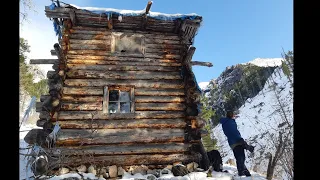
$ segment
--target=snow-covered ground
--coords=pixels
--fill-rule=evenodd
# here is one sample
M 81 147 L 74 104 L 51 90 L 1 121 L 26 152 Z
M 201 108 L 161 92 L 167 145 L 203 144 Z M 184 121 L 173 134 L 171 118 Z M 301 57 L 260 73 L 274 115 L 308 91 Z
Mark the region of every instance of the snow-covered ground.
M 29 170 L 31 169 L 26 169 L 27 165 L 27 157 L 23 156 L 25 155 L 20 155 L 22 154 L 26 154 L 32 149 L 20 149 L 19 152 L 20 153 L 19 158 L 19 164 L 20 180 L 25 179 L 28 177 L 32 176 L 34 174 Z M 28 147 L 28 144 L 24 141 L 24 137 L 25 137 L 29 130 L 37 128 L 40 128 L 35 125 L 26 124 L 23 124 L 20 128 L 19 136 L 20 140 L 19 144 L 19 148 L 26 148 Z
M 274 153 L 274 144 L 278 134 L 277 131 L 279 129 L 279 125 L 284 122 L 284 117 L 282 111 L 279 111 L 279 102 L 276 97 L 276 96 L 280 97 L 280 102 L 284 107 L 285 114 L 291 125 L 293 122 L 293 88 L 287 77 L 283 73 L 281 69 L 277 68 L 268 80 L 263 89 L 258 95 L 251 99 L 248 99 L 244 105 L 239 109 L 239 113 L 236 119 L 239 131 L 244 139 L 250 144 L 250 143 L 255 146 L 255 153 L 246 152 L 246 158 L 247 156 L 246 164 L 249 169 L 253 169 L 254 163 L 262 162 L 259 166 L 259 171 L 262 172 L 266 171 L 267 165 L 267 161 L 262 157 L 269 152 Z M 218 145 L 222 154 L 224 153 L 223 162 L 226 162 L 229 158 L 233 158 L 233 154 L 229 146 L 226 138 L 222 130 L 221 123 L 213 129 L 214 136 L 218 139 Z M 275 91 L 269 86 L 273 84 L 273 80 L 277 85 Z

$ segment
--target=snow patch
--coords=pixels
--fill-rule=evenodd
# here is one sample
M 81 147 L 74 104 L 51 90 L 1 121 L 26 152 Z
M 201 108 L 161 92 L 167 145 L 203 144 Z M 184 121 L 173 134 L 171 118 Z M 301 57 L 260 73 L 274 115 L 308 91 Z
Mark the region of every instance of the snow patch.
M 209 84 L 209 82 L 201 82 L 197 84 L 199 85 L 199 86 L 202 90 L 206 89 Z
M 281 58 L 257 58 L 253 60 L 246 63 L 241 63 L 244 65 L 252 64 L 257 66 L 264 67 L 271 67 L 280 66 L 282 63 L 283 59 Z
M 90 7 L 80 7 L 73 4 L 69 4 L 72 6 L 78 9 L 81 9 L 91 11 L 94 13 L 99 13 L 97 14 L 106 13 L 114 13 L 127 16 L 139 16 L 144 14 L 145 13 L 145 9 L 141 10 L 128 10 L 109 8 Z M 198 16 L 201 17 L 195 13 L 185 14 L 179 14 L 181 13 L 173 14 L 168 14 L 164 13 L 156 12 L 149 11 L 148 15 L 147 16 L 155 18 L 158 18 L 166 20 L 173 20 L 179 18 L 190 18 L 192 19 Z

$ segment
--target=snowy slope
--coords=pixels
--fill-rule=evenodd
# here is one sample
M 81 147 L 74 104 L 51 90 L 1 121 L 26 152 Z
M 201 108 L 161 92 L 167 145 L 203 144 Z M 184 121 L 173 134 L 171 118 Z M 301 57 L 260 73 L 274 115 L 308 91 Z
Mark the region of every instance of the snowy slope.
M 201 89 L 206 89 L 209 84 L 209 82 L 201 82 L 199 83 L 198 84 Z
M 291 124 L 293 123 L 293 88 L 291 84 L 280 68 L 277 68 L 268 80 L 263 89 L 258 95 L 251 99 L 248 99 L 244 105 L 240 107 L 238 116 L 236 120 L 240 133 L 245 140 L 255 146 L 255 153 L 251 154 L 247 151 L 247 167 L 251 169 L 253 168 L 254 164 L 261 160 L 261 163 L 258 168 L 260 172 L 265 172 L 267 167 L 267 162 L 263 157 L 268 152 L 274 153 L 274 147 L 273 143 L 277 136 L 277 127 L 284 121 L 279 111 L 279 103 L 277 100 L 276 95 L 280 96 L 280 102 L 286 107 L 284 107 L 287 117 Z M 227 161 L 229 158 L 233 158 L 233 154 L 222 131 L 221 124 L 220 124 L 213 129 L 215 137 L 219 140 L 217 145 L 221 147 L 220 152 L 224 155 L 223 162 Z M 275 91 L 269 86 L 273 84 L 273 80 L 277 85 Z
M 273 66 L 280 66 L 282 62 L 283 59 L 281 58 L 257 58 L 253 60 L 246 63 L 241 63 L 244 64 L 250 64 L 262 67 Z

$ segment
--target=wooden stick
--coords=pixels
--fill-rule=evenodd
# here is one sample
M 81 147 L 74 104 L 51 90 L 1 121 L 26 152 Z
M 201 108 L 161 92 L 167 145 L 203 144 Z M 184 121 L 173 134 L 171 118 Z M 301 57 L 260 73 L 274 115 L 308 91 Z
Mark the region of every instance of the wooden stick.
M 30 59 L 30 64 L 52 64 L 60 62 L 59 61 L 59 59 Z
M 194 61 L 189 62 L 192 64 L 190 65 L 196 65 L 203 66 L 212 67 L 213 66 L 211 62 L 208 62 Z

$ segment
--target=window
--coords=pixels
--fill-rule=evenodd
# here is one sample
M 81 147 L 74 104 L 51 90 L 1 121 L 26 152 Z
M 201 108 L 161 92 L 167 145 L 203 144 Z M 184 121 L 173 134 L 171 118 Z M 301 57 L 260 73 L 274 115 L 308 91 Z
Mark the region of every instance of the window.
M 113 33 L 112 36 L 112 41 L 111 50 L 112 52 L 123 53 L 129 53 L 140 54 L 144 54 L 144 39 L 142 35 L 131 34 L 127 33 L 126 34 L 122 33 Z
M 110 86 L 106 86 L 105 88 L 104 86 L 103 106 L 103 113 L 109 113 L 107 114 L 116 113 L 129 113 L 134 112 L 134 87 L 128 87 Z

